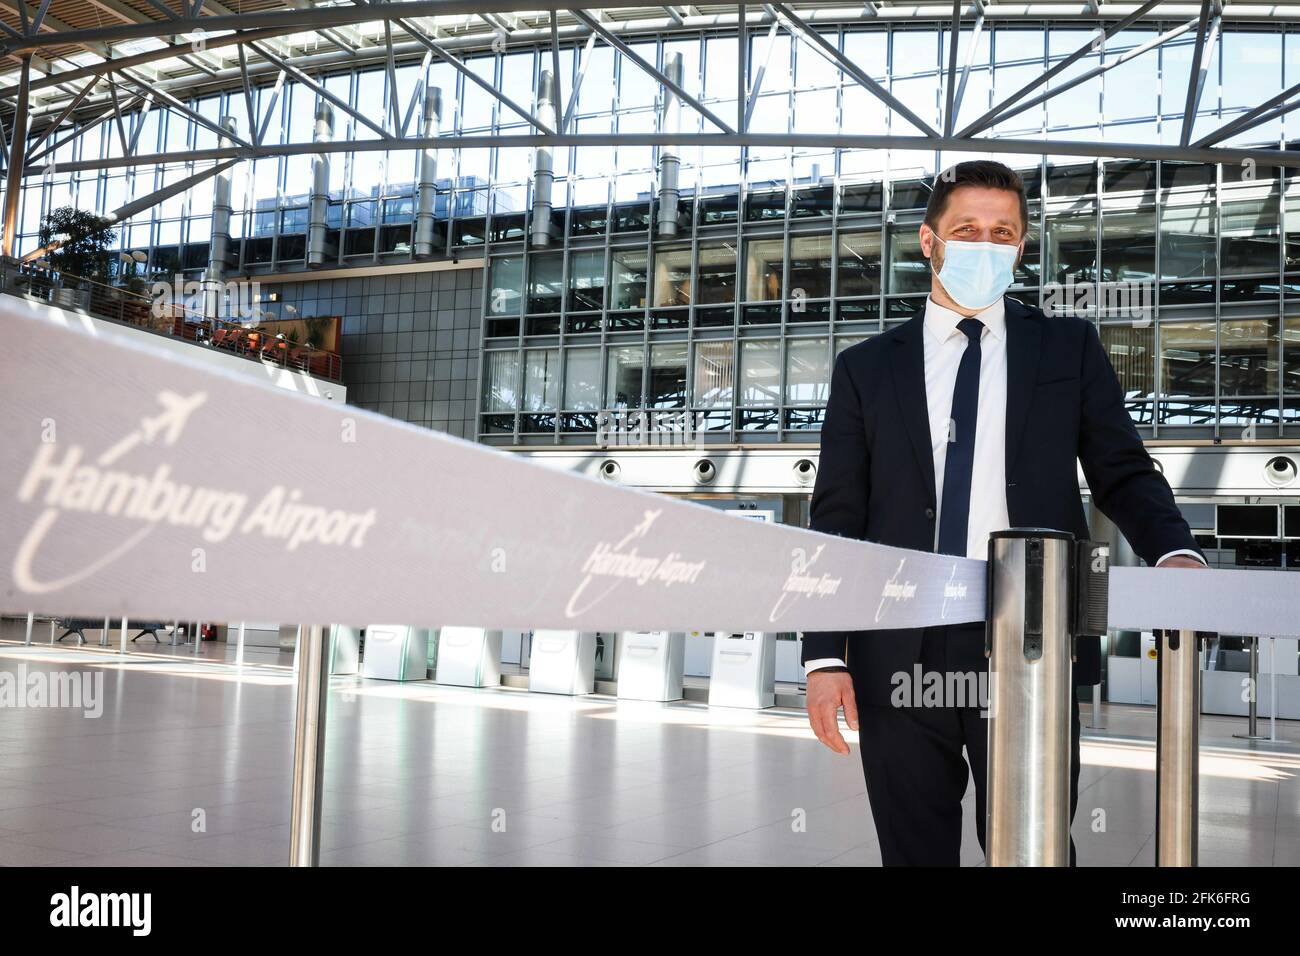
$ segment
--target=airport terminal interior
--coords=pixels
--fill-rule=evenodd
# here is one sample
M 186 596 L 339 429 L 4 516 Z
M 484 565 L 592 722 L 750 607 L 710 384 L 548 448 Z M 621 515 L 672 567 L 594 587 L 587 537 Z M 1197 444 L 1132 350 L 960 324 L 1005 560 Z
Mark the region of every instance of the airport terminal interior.
M 159 354 L 488 447 L 546 468 L 704 505 L 747 519 L 807 529 L 832 371 L 843 349 L 899 327 L 925 305 L 931 275 L 917 234 L 936 175 L 963 159 L 997 158 L 1023 177 L 1031 223 L 1009 296 L 1092 319 L 1124 392 L 1124 405 L 1212 568 L 1284 575 L 1300 572 L 1300 162 L 1287 156 L 1300 133 L 1300 14 L 1237 1 L 1074 4 L 856 2 L 527 8 L 420 0 L 0 0 L 0 130 L 5 163 L 0 303 L 159 350 Z M 881 853 L 857 753 L 836 757 L 809 730 L 799 632 L 513 630 L 447 625 L 105 618 L 54 597 L 19 601 L 8 581 L 0 602 L 0 866 L 284 866 L 290 859 L 296 693 L 307 640 L 321 641 L 329 676 L 318 862 L 322 865 L 880 865 Z M 1199 864 L 1300 866 L 1300 640 L 1271 633 L 1202 633 L 1199 642 Z M 1111 629 L 1102 639 L 1102 684 L 1081 689 L 1080 795 L 1072 831 L 1080 866 L 1155 866 L 1159 632 Z M 1117 568 L 1143 563 L 1090 496 L 1079 473 L 1090 529 Z M 973 785 L 965 792 L 962 865 L 982 866 Z M 83 688 L 71 707 L 29 689 Z M 221 449 L 240 429 L 276 426 L 231 419 Z M 420 476 L 428 495 L 441 495 L 437 473 Z

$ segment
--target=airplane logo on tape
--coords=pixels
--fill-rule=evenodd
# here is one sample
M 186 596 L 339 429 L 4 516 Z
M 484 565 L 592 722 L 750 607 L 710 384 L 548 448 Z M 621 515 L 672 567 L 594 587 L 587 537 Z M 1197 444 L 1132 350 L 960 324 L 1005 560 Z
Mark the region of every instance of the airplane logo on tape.
M 693 562 L 682 561 L 680 553 L 673 551 L 660 558 L 641 554 L 634 543 L 629 550 L 625 550 L 630 543 L 645 538 L 664 509 L 644 510 L 642 520 L 618 542 L 598 541 L 583 564 L 584 577 L 570 597 L 565 609 L 566 617 L 572 618 L 580 616 L 602 601 L 625 581 L 635 581 L 639 587 L 652 582 L 669 588 L 677 584 L 695 584 L 706 564 L 704 560 Z M 575 606 L 586 590 L 599 577 L 610 582 L 602 592 L 591 598 L 580 608 Z
M 55 441 L 42 442 L 16 492 L 19 503 L 44 505 L 18 548 L 13 565 L 13 582 L 27 594 L 53 593 L 92 576 L 138 546 L 150 534 L 163 524 L 200 529 L 203 540 L 218 544 L 233 535 L 256 535 L 281 541 L 288 552 L 306 544 L 360 547 L 376 519 L 376 511 L 352 512 L 304 503 L 302 491 L 277 484 L 268 490 L 250 511 L 248 494 L 176 480 L 169 463 L 155 460 L 178 442 L 193 414 L 207 402 L 207 393 L 197 391 L 187 397 L 164 389 L 155 394 L 162 410 L 140 419 L 138 425 L 92 460 L 82 445 L 74 443 L 63 448 Z M 39 579 L 34 569 L 41 550 L 61 516 L 67 514 L 107 516 L 140 524 L 114 548 L 74 572 L 52 580 Z M 120 460 L 143 449 L 155 452 L 152 471 L 115 467 Z

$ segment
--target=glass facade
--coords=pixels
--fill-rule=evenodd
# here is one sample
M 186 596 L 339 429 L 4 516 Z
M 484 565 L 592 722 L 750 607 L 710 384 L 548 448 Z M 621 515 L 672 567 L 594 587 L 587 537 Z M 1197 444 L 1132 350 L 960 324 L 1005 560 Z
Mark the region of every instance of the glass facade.
M 382 68 L 339 69 L 319 76 L 327 89 L 368 117 L 406 112 L 422 82 L 443 91 L 442 134 L 482 135 L 483 147 L 444 149 L 438 154 L 435 242 L 438 256 L 483 258 L 477 436 L 496 443 L 590 443 L 603 408 L 693 409 L 710 441 L 816 441 L 833 358 L 840 349 L 908 318 L 923 302 L 930 278 L 916 233 L 934 175 L 967 155 L 946 152 L 782 146 L 681 147 L 677 209 L 658 205 L 658 147 L 626 144 L 556 148 L 550 247 L 529 248 L 532 151 L 493 146 L 493 137 L 530 131 L 522 119 L 444 62 L 398 61 L 393 87 Z M 1052 81 L 1053 86 L 1089 77 L 1041 103 L 1002 115 L 991 135 L 1046 140 L 1045 156 L 1001 155 L 1025 176 L 1032 213 L 1026 253 L 1011 294 L 1044 305 L 1052 283 L 1131 283 L 1150 287 L 1150 311 L 1140 320 L 1107 312 L 1096 319 L 1135 420 L 1148 437 L 1230 438 L 1249 426 L 1259 437 L 1292 436 L 1300 425 L 1300 176 L 1278 168 L 1117 159 L 1098 161 L 1050 153 L 1051 143 L 1077 139 L 1178 145 L 1195 31 L 1092 76 L 1176 23 L 1143 23 L 1100 44 Z M 58 163 L 121 155 L 118 131 L 107 119 L 55 150 L 55 173 L 24 186 L 20 251 L 31 251 L 42 214 L 65 203 L 106 212 L 196 171 L 185 152 L 217 146 L 215 126 L 227 114 L 248 125 L 242 87 L 189 100 L 205 123 L 159 108 L 126 117 L 139 131 L 138 152 L 175 155 L 176 163 L 60 174 Z M 756 30 L 747 52 L 753 132 L 915 134 L 918 130 L 806 43 Z M 327 223 L 335 268 L 411 263 L 418 153 L 391 149 L 332 154 Z M 311 156 L 285 156 L 238 164 L 233 172 L 231 233 L 242 273 L 304 270 Z M 945 23 L 918 22 L 877 27 L 817 25 L 821 34 L 931 126 L 941 126 L 950 33 Z M 1226 24 L 1217 37 L 1193 138 L 1205 135 L 1300 79 L 1300 34 L 1295 26 Z M 1020 21 L 961 36 L 957 59 L 972 62 L 955 128 L 971 123 L 1086 42 L 1090 27 Z M 571 127 L 579 133 L 656 133 L 663 127 L 660 86 L 618 51 L 598 43 L 580 72 L 580 46 L 565 44 L 559 58 L 563 96 L 578 87 Z M 207 265 L 214 189 L 210 180 L 131 219 L 119 230 L 122 250 L 146 252 L 149 276 L 199 278 Z M 736 116 L 736 36 L 679 31 L 636 37 L 631 48 L 657 66 L 680 53 L 684 88 L 721 117 Z M 318 96 L 303 83 L 253 87 L 252 102 L 269 144 L 310 141 Z M 499 54 L 465 53 L 467 67 L 527 108 L 540 72 L 551 65 L 551 49 L 514 46 Z M 1287 146 L 1300 119 L 1289 112 L 1226 141 L 1225 145 Z M 375 140 L 376 132 L 336 109 L 334 140 Z M 682 130 L 708 132 L 712 127 L 684 104 Z M 659 238 L 665 216 L 676 222 L 676 237 Z

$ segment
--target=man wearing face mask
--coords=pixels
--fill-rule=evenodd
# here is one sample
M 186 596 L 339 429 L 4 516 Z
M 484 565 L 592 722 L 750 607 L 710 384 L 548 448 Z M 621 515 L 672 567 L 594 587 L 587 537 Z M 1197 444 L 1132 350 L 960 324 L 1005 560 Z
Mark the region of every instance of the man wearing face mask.
M 1094 505 L 1114 521 L 1140 557 L 1153 566 L 1204 567 L 1205 562 L 1162 474 L 1157 471 L 1124 407 L 1123 393 L 1091 320 L 1051 316 L 1005 295 L 1024 249 L 1029 214 L 1020 176 L 999 162 L 960 162 L 936 178 L 920 233 L 921 249 L 932 265 L 931 291 L 924 306 L 910 321 L 842 351 L 834 366 L 811 510 L 811 529 L 905 548 L 986 559 L 989 533 L 1011 527 L 1044 527 L 1089 536 L 1076 475 L 1081 463 Z M 850 753 L 837 724 L 841 706 L 849 728 L 858 731 L 868 795 L 885 865 L 957 865 L 961 846 L 962 804 L 969 774 L 975 780 L 977 837 L 984 847 L 987 724 L 979 700 L 945 699 L 937 706 L 919 706 L 911 688 L 918 663 L 923 674 L 939 674 L 942 688 L 984 686 L 977 676 L 986 670 L 983 623 L 919 629 L 803 634 L 809 720 L 819 740 L 839 754 Z M 1076 688 L 1099 682 L 1099 641 L 1081 637 L 1074 672 Z M 1077 803 L 1079 722 L 1077 696 L 1073 694 L 1071 815 Z

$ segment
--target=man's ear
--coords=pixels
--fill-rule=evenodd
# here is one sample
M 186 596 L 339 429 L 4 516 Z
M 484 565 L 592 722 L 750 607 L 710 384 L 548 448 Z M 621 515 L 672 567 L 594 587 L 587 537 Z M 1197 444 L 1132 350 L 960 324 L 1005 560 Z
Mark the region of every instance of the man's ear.
M 934 234 L 928 224 L 923 222 L 919 228 L 919 235 L 923 256 L 928 259 L 932 257 L 934 238 Z

